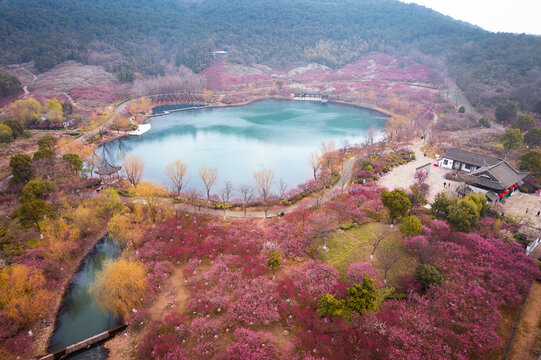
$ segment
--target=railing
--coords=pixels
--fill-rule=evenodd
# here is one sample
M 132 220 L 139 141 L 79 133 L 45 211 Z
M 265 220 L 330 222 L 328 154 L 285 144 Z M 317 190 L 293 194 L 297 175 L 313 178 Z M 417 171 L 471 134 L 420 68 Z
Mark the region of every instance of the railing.
M 528 255 L 529 256 L 538 246 L 541 242 L 541 237 L 538 237 L 536 240 L 529 245 L 527 246 L 526 251 L 526 255 Z

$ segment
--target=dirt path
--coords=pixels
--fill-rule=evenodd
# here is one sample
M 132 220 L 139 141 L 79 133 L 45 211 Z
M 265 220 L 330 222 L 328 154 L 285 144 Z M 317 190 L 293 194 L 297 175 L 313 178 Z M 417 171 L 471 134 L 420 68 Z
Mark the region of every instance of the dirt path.
M 541 355 L 541 300 L 541 282 L 533 282 L 526 303 L 524 307 L 518 327 L 513 340 L 509 354 L 508 359 L 513 360 L 538 360 Z
M 149 309 L 149 313 L 152 320 L 161 320 L 172 311 L 183 313 L 187 305 L 189 297 L 189 292 L 184 281 L 185 278 L 181 268 L 176 268 L 170 276 L 169 283 L 158 296 Z

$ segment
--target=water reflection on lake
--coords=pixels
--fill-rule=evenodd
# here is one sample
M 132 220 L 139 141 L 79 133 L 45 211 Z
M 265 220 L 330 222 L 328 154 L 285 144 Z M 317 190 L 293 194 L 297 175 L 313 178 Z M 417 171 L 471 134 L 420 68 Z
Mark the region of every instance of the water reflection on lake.
M 377 113 L 347 105 L 294 101 L 265 100 L 238 107 L 203 109 L 177 112 L 151 119 L 152 129 L 144 135 L 118 139 L 102 147 L 103 152 L 111 163 L 120 165 L 120 153 L 140 155 L 145 162 L 144 178 L 165 185 L 164 167 L 178 158 L 187 163 L 191 179 L 190 186 L 202 187 L 198 175 L 198 169 L 203 163 L 216 167 L 220 183 L 226 180 L 232 181 L 234 185 L 250 182 L 254 171 L 269 167 L 275 171 L 276 179 L 283 178 L 291 188 L 311 178 L 311 170 L 307 164 L 310 153 L 318 149 L 323 141 L 334 140 L 338 146 L 343 139 L 348 139 L 352 143 L 358 143 L 372 126 L 382 129 L 388 118 Z

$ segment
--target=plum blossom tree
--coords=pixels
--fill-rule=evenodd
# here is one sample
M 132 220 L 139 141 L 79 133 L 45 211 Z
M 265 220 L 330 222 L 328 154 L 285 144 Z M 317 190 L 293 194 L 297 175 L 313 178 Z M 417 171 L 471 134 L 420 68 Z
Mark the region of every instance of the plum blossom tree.
M 227 353 L 231 360 L 243 360 L 247 359 L 260 360 L 271 360 L 279 358 L 279 352 L 269 336 L 261 332 L 257 332 L 242 328 L 238 328 L 234 333 L 235 341 L 228 346 Z
M 337 215 L 333 211 L 323 212 L 325 211 L 320 211 L 311 215 L 309 219 L 309 225 L 308 230 L 309 236 L 313 239 L 319 239 L 323 241 L 322 249 L 325 250 L 327 249 L 327 242 L 330 235 L 337 230 L 338 224 L 337 220 Z
M 353 263 L 348 267 L 347 276 L 349 283 L 355 283 L 359 284 L 362 283 L 363 278 L 368 277 L 376 280 L 380 278 L 380 272 L 372 266 L 372 264 L 368 262 L 360 262 L 356 263 Z

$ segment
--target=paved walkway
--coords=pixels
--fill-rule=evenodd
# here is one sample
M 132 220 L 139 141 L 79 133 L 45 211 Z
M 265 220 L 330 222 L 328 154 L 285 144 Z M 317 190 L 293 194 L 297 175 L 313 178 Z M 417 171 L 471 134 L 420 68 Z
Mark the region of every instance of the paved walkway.
M 436 194 L 444 190 L 450 192 L 454 192 L 459 185 L 458 183 L 445 179 L 444 175 L 452 170 L 450 170 L 432 166 L 437 160 L 429 157 L 425 157 L 421 150 L 422 142 L 419 142 L 413 146 L 416 159 L 406 164 L 397 167 L 385 174 L 377 181 L 380 185 L 391 190 L 398 188 L 406 190 L 416 182 L 415 176 L 416 168 L 420 167 L 426 164 L 430 164 L 429 168 L 429 174 L 426 181 L 429 186 L 429 193 L 426 199 L 432 203 L 436 195 Z M 451 184 L 451 188 L 444 188 L 444 183 Z
M 519 192 L 510 197 L 506 198 L 503 208 L 504 214 L 511 217 L 520 223 L 524 223 L 537 228 L 541 228 L 541 216 L 537 218 L 537 212 L 541 210 L 541 198 L 534 195 L 521 193 Z

